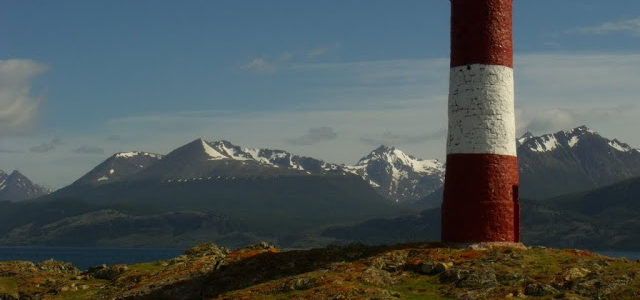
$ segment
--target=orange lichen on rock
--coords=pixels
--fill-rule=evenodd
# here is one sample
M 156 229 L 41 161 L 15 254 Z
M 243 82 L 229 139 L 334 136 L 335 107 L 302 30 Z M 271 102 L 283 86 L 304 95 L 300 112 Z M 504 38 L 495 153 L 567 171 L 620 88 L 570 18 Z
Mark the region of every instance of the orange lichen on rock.
M 200 245 L 187 250 L 184 255 L 164 261 L 131 265 L 102 266 L 82 272 L 63 263 L 34 264 L 25 262 L 0 263 L 0 299 L 14 299 L 6 295 L 22 295 L 33 298 L 37 295 L 42 299 L 299 299 L 347 299 L 434 298 L 497 299 L 528 296 L 554 298 L 589 299 L 593 298 L 628 299 L 640 296 L 640 262 L 605 257 L 583 251 L 559 250 L 535 247 L 528 250 L 507 248 L 476 249 L 470 248 L 447 248 L 439 244 L 419 243 L 384 246 L 351 245 L 280 252 L 273 246 L 262 243 L 231 251 L 209 244 Z

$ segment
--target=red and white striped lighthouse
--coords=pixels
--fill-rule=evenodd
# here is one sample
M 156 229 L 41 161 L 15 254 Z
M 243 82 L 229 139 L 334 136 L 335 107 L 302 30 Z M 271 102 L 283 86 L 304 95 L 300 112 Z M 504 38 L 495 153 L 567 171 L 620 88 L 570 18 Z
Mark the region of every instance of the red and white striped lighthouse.
M 444 200 L 442 206 L 442 242 L 520 242 L 520 210 L 518 202 L 518 173 L 515 138 L 512 26 L 512 0 L 451 0 L 451 55 L 448 109 L 448 134 Z

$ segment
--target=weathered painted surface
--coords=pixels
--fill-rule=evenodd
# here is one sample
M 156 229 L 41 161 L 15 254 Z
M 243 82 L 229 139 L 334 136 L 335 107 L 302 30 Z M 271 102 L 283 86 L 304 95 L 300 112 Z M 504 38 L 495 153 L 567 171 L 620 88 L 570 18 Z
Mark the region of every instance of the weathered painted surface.
M 520 210 L 518 200 L 518 172 L 516 152 L 515 131 L 512 38 L 512 0 L 452 0 L 451 62 L 449 100 L 449 128 L 447 144 L 447 161 L 442 212 L 442 240 L 446 242 L 485 242 L 490 241 L 519 242 Z
M 442 240 L 450 242 L 519 241 L 519 230 L 515 230 L 519 224 L 519 210 L 517 198 L 518 180 L 517 157 L 509 155 L 481 154 L 448 154 L 447 160 L 444 200 L 442 207 Z
M 453 67 L 479 63 L 483 64 L 498 65 L 513 67 L 512 20 L 512 0 L 452 0 L 451 37 L 451 66 Z
M 451 68 L 450 75 L 450 88 L 448 112 L 449 122 L 448 128 L 447 153 L 489 153 L 505 155 L 516 155 L 516 145 L 514 107 L 513 99 L 514 95 L 513 70 L 509 67 L 493 65 L 475 64 Z

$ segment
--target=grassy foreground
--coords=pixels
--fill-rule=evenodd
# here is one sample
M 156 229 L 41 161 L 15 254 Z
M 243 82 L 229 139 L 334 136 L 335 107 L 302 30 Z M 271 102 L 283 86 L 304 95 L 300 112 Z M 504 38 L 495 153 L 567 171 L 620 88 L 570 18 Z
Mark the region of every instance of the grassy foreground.
M 231 251 L 208 243 L 188 249 L 185 254 L 169 260 L 128 265 L 101 266 L 82 271 L 67 263 L 52 261 L 37 263 L 16 261 L 0 263 L 0 300 L 7 299 L 493 299 L 516 298 L 554 299 L 640 299 L 640 262 L 611 258 L 579 250 L 563 250 L 540 247 L 525 247 L 521 245 L 479 244 L 462 247 L 451 247 L 437 243 L 419 243 L 384 246 L 353 245 L 281 252 L 266 242 Z

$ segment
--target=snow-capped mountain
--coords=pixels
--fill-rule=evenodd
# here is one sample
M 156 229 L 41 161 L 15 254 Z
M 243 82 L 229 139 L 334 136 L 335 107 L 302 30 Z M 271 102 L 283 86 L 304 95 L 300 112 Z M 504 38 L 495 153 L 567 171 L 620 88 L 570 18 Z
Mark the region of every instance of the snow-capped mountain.
M 223 140 L 211 142 L 200 140 L 211 157 L 212 160 L 219 159 L 230 159 L 244 161 L 254 161 L 260 164 L 285 169 L 295 170 L 308 172 L 314 174 L 320 174 L 326 172 L 340 170 L 340 166 L 309 157 L 296 155 L 283 150 L 279 150 L 258 148 L 244 148 L 234 145 L 227 141 Z
M 255 162 L 260 165 L 274 167 L 282 170 L 301 171 L 308 174 L 325 174 L 330 172 L 336 174 L 353 174 L 361 177 L 383 196 L 396 202 L 415 201 L 429 194 L 442 185 L 444 172 L 444 166 L 438 160 L 422 160 L 406 154 L 400 150 L 392 147 L 381 146 L 364 157 L 354 166 L 348 166 L 328 163 L 318 159 L 296 155 L 282 150 L 278 150 L 255 148 L 242 148 L 227 141 L 217 141 L 211 142 L 199 140 L 209 157 L 208 160 L 232 160 L 246 162 Z
M 15 169 L 10 175 L 1 170 L 0 171 L 0 201 L 18 201 L 32 199 L 46 194 L 51 191 L 48 189 L 33 183 L 25 176 Z
M 355 166 L 345 166 L 346 170 L 360 176 L 378 191 L 383 196 L 396 202 L 410 202 L 418 200 L 430 194 L 441 186 L 442 186 L 444 177 L 444 165 L 437 160 L 423 160 L 406 154 L 400 150 L 394 147 L 380 146 L 366 156 L 359 160 Z
M 170 152 L 159 162 L 137 174 L 135 178 L 154 179 L 159 179 L 165 182 L 185 182 L 197 180 L 216 180 L 230 178 L 267 177 L 281 175 L 299 175 L 322 174 L 340 172 L 339 166 L 331 164 L 312 158 L 295 155 L 285 151 L 279 150 L 252 148 L 243 148 L 224 140 L 216 141 L 208 141 L 201 139 L 197 139 Z
M 529 132 L 518 138 L 517 143 L 521 151 L 544 152 L 550 152 L 560 148 L 573 148 L 577 147 L 581 140 L 593 140 L 593 138 L 601 142 L 605 141 L 608 146 L 619 152 L 639 152 L 639 150 L 631 147 L 627 144 L 621 142 L 616 139 L 610 140 L 602 137 L 596 132 L 583 125 L 570 130 L 561 131 L 551 134 L 547 134 L 537 137 Z
M 133 152 L 126 152 L 116 153 L 94 168 L 89 172 L 74 182 L 73 185 L 85 184 L 94 185 L 104 184 L 125 179 L 143 170 L 161 160 L 163 155 L 145 152 L 135 151 Z
M 406 154 L 398 149 L 382 146 L 374 150 L 353 166 L 348 166 L 325 162 L 318 159 L 293 154 L 283 150 L 241 147 L 224 140 L 214 141 L 207 141 L 203 139 L 197 139 L 174 150 L 165 156 L 146 152 L 128 152 L 115 154 L 76 181 L 73 185 L 100 185 L 125 180 L 159 180 L 166 183 L 180 183 L 194 181 L 211 181 L 241 178 L 286 175 L 323 175 L 328 174 L 350 176 L 356 175 L 362 178 L 381 195 L 395 202 L 413 201 L 427 195 L 442 185 L 444 170 L 443 164 L 436 160 L 422 160 Z
M 617 182 L 628 178 L 640 176 L 640 151 L 616 139 L 607 139 L 584 125 L 576 128 L 538 136 L 527 133 L 517 140 L 521 188 L 522 197 L 545 198 L 573 192 L 588 190 Z

